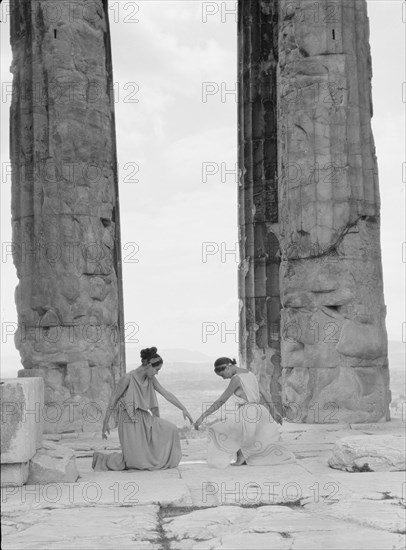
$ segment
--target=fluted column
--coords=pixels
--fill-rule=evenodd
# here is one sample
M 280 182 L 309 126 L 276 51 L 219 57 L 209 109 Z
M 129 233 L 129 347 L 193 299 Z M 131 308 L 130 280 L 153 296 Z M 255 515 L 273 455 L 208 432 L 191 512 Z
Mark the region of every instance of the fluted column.
M 389 382 L 380 242 L 380 208 L 376 157 L 371 127 L 372 106 L 371 95 L 371 65 L 367 9 L 365 0 L 347 0 L 329 3 L 300 0 L 294 4 L 287 0 L 280 0 L 279 10 L 278 133 L 280 240 L 282 255 L 281 271 L 283 380 L 284 400 L 293 404 L 291 415 L 303 422 L 368 422 L 389 419 Z
M 299 422 L 368 422 L 389 420 L 390 395 L 380 242 L 380 207 L 376 156 L 372 133 L 371 66 L 368 19 L 365 0 L 344 0 L 340 2 L 325 2 L 278 0 L 239 0 L 239 215 L 241 263 L 239 273 L 240 315 L 240 361 L 258 374 L 261 382 L 269 389 L 275 402 L 284 401 L 288 419 Z M 277 359 L 281 345 L 282 369 Z
M 14 261 L 19 281 L 15 294 L 19 326 L 15 340 L 24 367 L 19 376 L 42 375 L 45 381 L 46 431 L 90 431 L 99 429 L 106 404 L 117 379 L 125 370 L 124 331 L 119 210 L 111 52 L 106 1 L 50 2 L 46 0 L 13 0 L 11 39 L 13 54 L 13 94 L 11 110 L 12 212 Z
M 238 72 L 239 86 L 239 164 L 240 170 L 239 193 L 239 237 L 241 262 L 239 268 L 240 328 L 240 362 L 257 373 L 261 382 L 271 394 L 274 402 L 281 408 L 280 365 L 280 320 L 278 228 L 277 147 L 277 63 L 278 51 L 277 2 L 260 2 L 256 0 L 239 0 L 238 46 L 239 64 Z

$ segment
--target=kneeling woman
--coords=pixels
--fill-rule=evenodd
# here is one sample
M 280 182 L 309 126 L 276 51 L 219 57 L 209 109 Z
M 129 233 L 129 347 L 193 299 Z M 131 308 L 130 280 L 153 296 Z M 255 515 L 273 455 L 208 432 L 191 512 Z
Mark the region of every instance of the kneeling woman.
M 295 458 L 293 454 L 282 447 L 279 443 L 281 439 L 280 430 L 272 415 L 264 405 L 260 403 L 261 397 L 267 403 L 275 417 L 280 422 L 281 418 L 270 402 L 270 397 L 265 390 L 259 388 L 256 376 L 252 372 L 237 366 L 236 361 L 223 357 L 216 360 L 214 369 L 216 374 L 224 379 L 230 379 L 230 383 L 224 393 L 200 416 L 194 425 L 197 430 L 206 417 L 214 412 L 227 402 L 230 397 L 234 394 L 237 401 L 237 411 L 228 411 L 226 419 L 215 422 L 208 428 L 208 465 L 213 467 L 224 468 L 228 466 L 237 452 L 237 460 L 233 465 L 273 465 L 294 462 Z
M 150 470 L 172 468 L 176 467 L 181 459 L 181 447 L 177 428 L 173 423 L 159 418 L 159 412 L 156 391 L 183 412 L 183 416 L 193 423 L 191 416 L 186 409 L 174 395 L 164 389 L 156 379 L 156 375 L 162 367 L 163 360 L 157 353 L 157 348 L 153 347 L 141 350 L 142 365 L 123 376 L 118 383 L 116 391 L 112 396 L 104 419 L 101 438 L 105 439 L 110 432 L 108 424 L 111 413 L 118 405 L 118 432 L 122 453 L 117 453 L 106 454 L 94 451 L 92 466 L 94 470 L 118 470 L 131 469 Z

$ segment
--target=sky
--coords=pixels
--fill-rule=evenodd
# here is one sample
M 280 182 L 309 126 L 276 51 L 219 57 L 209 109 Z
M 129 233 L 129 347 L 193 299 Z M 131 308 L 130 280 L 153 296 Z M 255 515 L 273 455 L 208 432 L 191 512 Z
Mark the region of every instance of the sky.
M 238 251 L 236 162 L 237 158 L 236 62 L 237 48 L 235 2 L 208 2 L 184 0 L 109 1 L 109 5 L 116 103 L 116 117 L 126 333 L 126 347 L 131 354 L 143 347 L 154 345 L 162 349 L 184 348 L 212 358 L 223 355 L 238 356 L 238 291 L 237 284 Z M 404 318 L 405 284 L 402 248 L 404 240 L 405 185 L 402 181 L 402 166 L 405 172 L 405 89 L 401 87 L 405 79 L 405 24 L 402 20 L 402 1 L 370 0 L 368 4 L 371 34 L 374 116 L 372 122 L 377 151 L 382 207 L 381 235 L 388 336 L 390 340 L 401 341 Z M 2 87 L 0 148 L 2 168 L 1 203 L 1 239 L 2 245 L 1 282 L 2 364 L 17 369 L 19 361 L 12 335 L 16 321 L 14 294 L 17 279 L 11 256 L 7 255 L 7 243 L 11 243 L 9 158 L 8 139 L 9 96 L 11 53 L 6 2 L 2 2 L 1 34 L 1 75 Z

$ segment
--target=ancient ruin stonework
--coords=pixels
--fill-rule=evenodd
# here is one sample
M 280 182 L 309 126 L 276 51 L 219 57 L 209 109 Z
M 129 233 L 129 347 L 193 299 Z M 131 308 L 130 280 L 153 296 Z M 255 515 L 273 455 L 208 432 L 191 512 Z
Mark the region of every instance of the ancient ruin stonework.
M 239 234 L 241 263 L 239 269 L 240 319 L 240 362 L 257 372 L 263 385 L 268 386 L 278 410 L 282 411 L 280 378 L 281 366 L 276 354 L 280 351 L 280 304 L 279 273 L 280 265 L 278 233 L 277 120 L 277 92 L 276 79 L 278 52 L 277 17 L 277 2 L 240 1 L 238 29 L 239 45 L 239 110 L 238 115 L 240 184 L 239 189 Z
M 280 412 L 284 402 L 289 419 L 301 422 L 365 422 L 389 420 L 389 381 L 381 261 L 378 177 L 372 132 L 371 69 L 366 1 L 320 2 L 309 0 L 239 0 L 239 153 L 240 175 L 239 203 L 240 251 L 240 362 L 257 372 Z M 12 33 L 14 88 L 11 112 L 12 208 L 14 259 L 20 281 L 15 294 L 20 325 L 15 339 L 25 368 L 19 375 L 44 376 L 46 405 L 55 405 L 45 420 L 45 431 L 95 430 L 100 426 L 101 412 L 119 375 L 125 371 L 119 215 L 110 40 L 106 0 L 49 3 L 45 0 L 14 0 L 12 14 Z
M 241 310 L 241 360 L 258 373 L 276 402 L 280 402 L 279 387 L 290 419 L 301 422 L 367 422 L 388 420 L 390 397 L 380 243 L 380 206 L 376 157 L 372 133 L 371 66 L 368 19 L 365 0 L 355 0 L 324 3 L 305 0 L 286 0 L 270 1 L 240 0 L 239 43 L 240 121 L 240 222 L 241 244 L 240 288 Z M 280 321 L 279 343 L 275 335 L 278 331 L 274 266 L 279 257 Z M 281 346 L 283 377 L 270 359 Z
M 45 432 L 90 431 L 99 429 L 104 409 L 117 379 L 125 370 L 119 210 L 111 55 L 106 1 L 49 2 L 40 0 L 13 0 L 11 25 L 13 92 L 11 115 L 12 208 L 13 252 L 19 283 L 15 293 L 19 325 L 15 340 L 24 367 L 19 376 L 43 376 L 45 383 Z

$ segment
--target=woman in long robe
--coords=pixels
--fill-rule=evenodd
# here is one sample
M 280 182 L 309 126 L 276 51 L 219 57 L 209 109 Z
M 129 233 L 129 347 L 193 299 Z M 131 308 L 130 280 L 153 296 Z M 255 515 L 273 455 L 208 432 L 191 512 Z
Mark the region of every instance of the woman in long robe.
M 142 364 L 137 368 L 123 376 L 119 381 L 115 392 L 112 396 L 104 419 L 102 431 L 102 439 L 106 439 L 109 432 L 109 418 L 114 409 L 118 406 L 118 432 L 122 453 L 117 452 L 109 453 L 94 452 L 92 466 L 93 470 L 119 470 L 130 469 L 151 470 L 173 468 L 177 466 L 181 459 L 181 450 L 180 441 L 176 425 L 160 418 L 156 391 L 183 412 L 183 416 L 193 424 L 193 420 L 187 410 L 176 397 L 161 386 L 156 377 L 163 364 L 163 360 L 157 353 L 157 348 L 153 347 L 141 351 Z
M 199 418 L 194 424 L 197 430 L 204 419 L 222 406 L 234 395 L 237 403 L 237 410 L 232 414 L 228 413 L 226 418 L 218 421 L 208 427 L 208 465 L 212 467 L 226 468 L 237 453 L 237 459 L 234 465 L 271 465 L 291 463 L 296 460 L 293 454 L 280 444 L 281 438 L 280 429 L 277 423 L 281 423 L 281 417 L 272 404 L 270 397 L 265 390 L 260 389 L 256 376 L 252 372 L 237 366 L 236 361 L 222 356 L 215 363 L 215 373 L 224 379 L 230 379 L 230 383 L 224 392 Z M 270 410 L 260 403 L 261 397 L 266 403 Z

